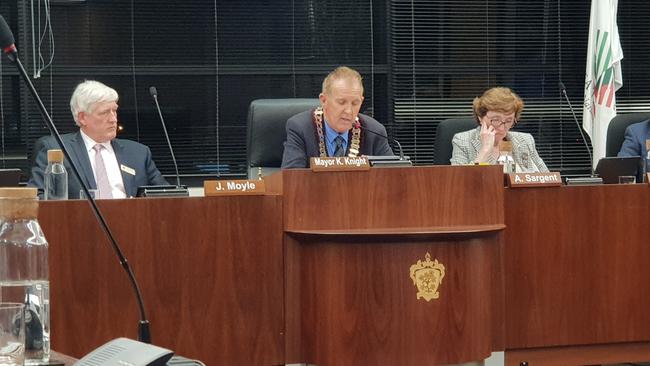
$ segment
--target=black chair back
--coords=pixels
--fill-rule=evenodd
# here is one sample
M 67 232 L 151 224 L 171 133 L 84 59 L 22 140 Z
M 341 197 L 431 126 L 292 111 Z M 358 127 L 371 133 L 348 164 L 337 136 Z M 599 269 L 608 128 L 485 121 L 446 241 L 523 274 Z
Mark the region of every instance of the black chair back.
M 292 99 L 260 99 L 252 101 L 249 107 L 247 126 L 247 158 L 250 178 L 256 177 L 258 167 L 267 168 L 275 168 L 263 170 L 269 173 L 280 169 L 286 136 L 285 126 L 288 119 L 301 112 L 315 108 L 320 104 L 318 98 L 308 99 L 290 98 Z
M 434 165 L 449 165 L 453 150 L 452 143 L 453 136 L 457 133 L 467 131 L 477 127 L 477 121 L 472 117 L 462 117 L 458 118 L 454 118 L 446 119 L 438 124 L 434 148 Z

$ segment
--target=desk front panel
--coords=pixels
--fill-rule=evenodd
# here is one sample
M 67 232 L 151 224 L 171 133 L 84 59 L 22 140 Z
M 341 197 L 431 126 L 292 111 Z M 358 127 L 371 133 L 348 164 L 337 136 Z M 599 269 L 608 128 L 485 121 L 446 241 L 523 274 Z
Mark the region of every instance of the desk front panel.
M 650 340 L 650 310 L 650 241 L 648 237 L 650 200 L 650 188 L 641 184 L 518 189 L 507 190 L 505 196 L 505 212 L 506 222 L 504 256 L 505 285 L 506 349 L 640 341 Z
M 99 205 L 132 267 L 140 286 L 151 323 L 153 342 L 186 357 L 196 358 L 212 365 L 227 364 L 258 365 L 283 363 L 283 283 L 281 199 L 278 195 L 252 197 L 174 198 L 100 201 Z M 138 314 L 131 286 L 90 210 L 88 203 L 83 201 L 45 202 L 40 206 L 39 220 L 50 243 L 51 305 L 53 347 L 59 351 L 79 357 L 106 342 L 120 336 L 136 339 Z

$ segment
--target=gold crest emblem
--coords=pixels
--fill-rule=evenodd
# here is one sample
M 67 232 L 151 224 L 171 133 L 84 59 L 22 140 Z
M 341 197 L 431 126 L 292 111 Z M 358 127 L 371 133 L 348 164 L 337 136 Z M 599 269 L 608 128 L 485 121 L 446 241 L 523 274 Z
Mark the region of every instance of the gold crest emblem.
M 425 256 L 425 261 L 420 260 L 415 264 L 410 267 L 410 276 L 418 290 L 417 299 L 424 298 L 427 302 L 433 299 L 438 299 L 440 295 L 438 289 L 445 275 L 445 268 L 443 264 L 439 263 L 437 259 L 431 262 L 431 255 L 427 252 Z

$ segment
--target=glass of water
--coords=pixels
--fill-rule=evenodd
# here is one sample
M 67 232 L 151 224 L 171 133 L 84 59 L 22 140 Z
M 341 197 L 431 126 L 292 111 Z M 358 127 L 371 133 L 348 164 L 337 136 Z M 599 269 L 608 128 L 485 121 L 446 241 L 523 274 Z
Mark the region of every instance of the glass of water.
M 619 176 L 619 184 L 635 184 L 636 182 L 636 177 L 634 176 Z
M 99 197 L 97 193 L 98 192 L 97 189 L 89 189 L 88 191 L 93 199 L 98 199 Z M 86 196 L 85 192 L 82 188 L 79 193 L 80 193 L 80 199 L 87 199 Z

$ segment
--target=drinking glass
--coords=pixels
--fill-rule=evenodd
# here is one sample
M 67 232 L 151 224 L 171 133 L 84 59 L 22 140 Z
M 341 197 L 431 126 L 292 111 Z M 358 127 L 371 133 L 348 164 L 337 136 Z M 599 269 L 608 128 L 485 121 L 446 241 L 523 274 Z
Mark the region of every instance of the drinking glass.
M 635 184 L 636 182 L 636 177 L 634 176 L 619 176 L 619 184 Z
M 98 199 L 97 190 L 95 189 L 89 189 L 88 191 L 93 199 Z M 86 196 L 85 192 L 82 188 L 80 191 L 80 196 L 79 194 L 80 199 L 87 199 Z

